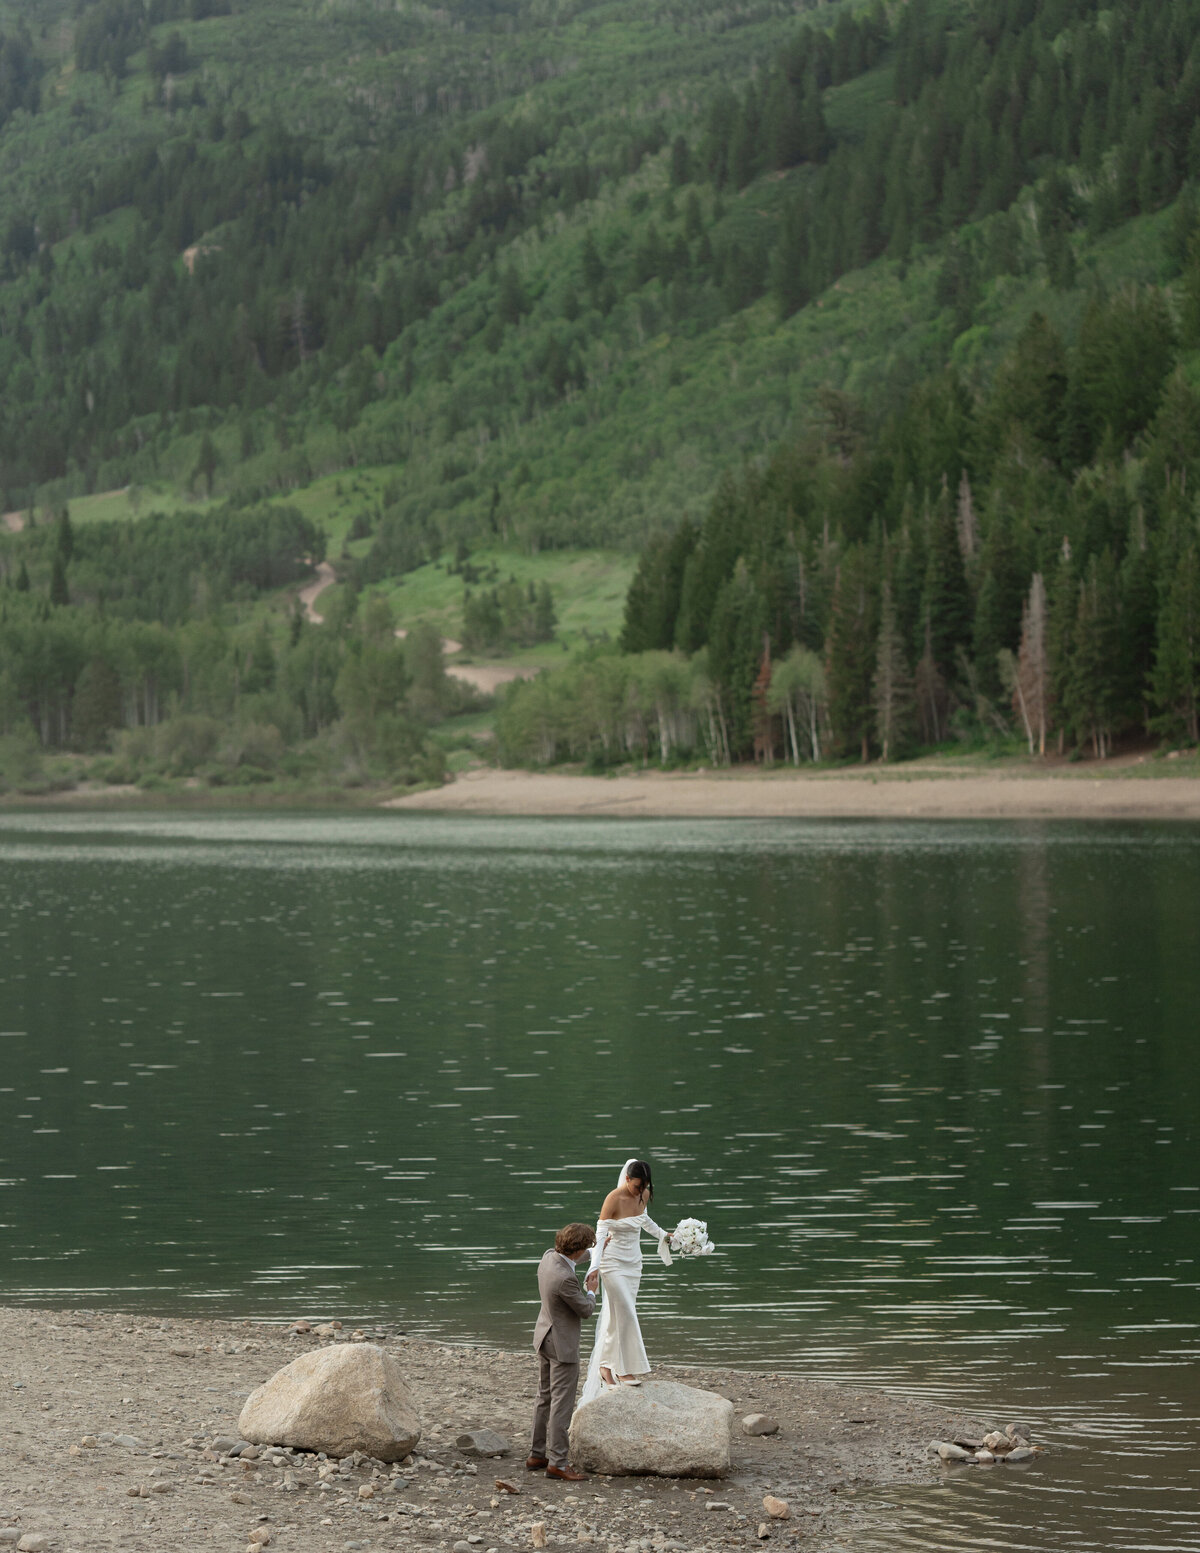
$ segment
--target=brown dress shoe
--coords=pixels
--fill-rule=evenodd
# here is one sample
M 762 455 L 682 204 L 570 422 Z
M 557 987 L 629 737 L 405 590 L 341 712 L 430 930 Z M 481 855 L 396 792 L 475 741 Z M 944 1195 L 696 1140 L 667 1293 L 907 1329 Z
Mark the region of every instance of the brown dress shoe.
M 525 1465 L 527 1470 L 533 1471 L 548 1468 L 548 1458 L 532 1454 L 527 1459 Z
M 548 1478 L 553 1478 L 569 1482 L 587 1481 L 587 1474 L 577 1471 L 568 1465 L 564 1467 L 548 1466 L 545 1473 Z

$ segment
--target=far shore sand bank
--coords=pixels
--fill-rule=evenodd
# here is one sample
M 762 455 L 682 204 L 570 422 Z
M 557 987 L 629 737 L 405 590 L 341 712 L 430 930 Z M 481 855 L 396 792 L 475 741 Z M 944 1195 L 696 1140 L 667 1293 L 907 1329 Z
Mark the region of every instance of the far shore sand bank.
M 1020 772 L 952 773 L 919 768 L 854 772 L 637 773 L 606 777 L 489 769 L 466 772 L 442 788 L 388 801 L 389 808 L 498 815 L 579 816 L 605 815 L 686 818 L 1160 819 L 1200 820 L 1200 779 L 1189 776 L 1138 776 L 1116 771 L 1094 774 L 1069 767 L 1048 775 Z

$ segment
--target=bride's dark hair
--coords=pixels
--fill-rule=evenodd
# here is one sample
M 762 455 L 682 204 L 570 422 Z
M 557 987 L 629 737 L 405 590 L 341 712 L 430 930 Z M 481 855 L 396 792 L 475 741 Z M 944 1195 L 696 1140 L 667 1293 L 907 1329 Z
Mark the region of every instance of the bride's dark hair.
M 648 1195 L 648 1200 L 652 1201 L 654 1196 L 651 1169 L 647 1162 L 634 1160 L 626 1168 L 626 1180 L 639 1181 L 643 1184 L 643 1189 Z

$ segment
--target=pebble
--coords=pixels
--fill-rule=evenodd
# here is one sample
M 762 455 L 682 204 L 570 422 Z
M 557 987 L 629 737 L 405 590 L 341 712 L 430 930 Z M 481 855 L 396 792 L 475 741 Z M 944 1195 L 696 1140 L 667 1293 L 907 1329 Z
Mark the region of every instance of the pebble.
M 970 1453 L 960 1446 L 951 1442 L 941 1441 L 934 1441 L 930 1447 L 943 1461 L 965 1461 L 970 1459 Z
M 755 1413 L 742 1418 L 742 1429 L 745 1434 L 751 1436 L 766 1436 L 776 1434 L 780 1427 L 778 1421 L 767 1415 L 759 1413 Z
M 270 1544 L 273 1535 L 271 1529 L 265 1526 L 259 1526 L 252 1529 L 248 1536 L 248 1542 L 264 1547 Z
M 458 1435 L 455 1442 L 457 1448 L 466 1455 L 479 1458 L 501 1456 L 509 1453 L 510 1447 L 506 1439 L 494 1430 L 483 1428 L 475 1430 L 467 1431 Z
M 768 1522 L 760 1522 L 757 1529 L 757 1536 L 761 1539 L 766 1539 L 770 1534 L 770 1528 Z
M 0 1544 L 14 1544 L 19 1541 L 22 1534 L 18 1527 L 0 1527 Z
M 91 1434 L 85 1434 L 79 1442 L 82 1447 L 87 1448 L 95 1448 L 97 1445 L 97 1440 L 95 1436 Z
M 1018 1463 L 1032 1459 L 1036 1453 L 1032 1448 L 1021 1446 L 1013 1449 L 1002 1459 L 1007 1463 Z
M 531 1545 L 535 1549 L 544 1549 L 546 1545 L 546 1527 L 545 1522 L 534 1522 L 530 1528 Z
M 1027 1444 L 1031 1439 L 1032 1435 L 1029 1426 L 1017 1423 L 1011 1423 L 1005 1426 L 1005 1434 L 1012 1440 L 1019 1440 Z
M 705 1508 L 708 1511 L 728 1511 L 733 1507 L 727 1502 L 711 1500 L 706 1503 Z
M 139 1450 L 147 1448 L 144 1442 L 136 1437 L 126 1434 L 118 1434 L 113 1437 L 112 1443 L 130 1450 Z
M 373 1485 L 369 1483 L 363 1483 L 358 1490 L 358 1498 L 363 1501 L 371 1499 L 375 1496 L 375 1489 Z
M 454 1543 L 452 1553 L 470 1553 L 470 1544 L 465 1540 L 460 1539 Z
M 170 1355 L 182 1358 L 192 1358 L 196 1357 L 196 1351 L 194 1348 L 181 1346 L 174 1346 L 169 1349 Z
M 763 1508 L 772 1519 L 782 1520 L 789 1519 L 791 1513 L 788 1501 L 772 1495 L 765 1495 L 763 1501 Z
M 498 1478 L 494 1480 L 496 1490 L 512 1495 L 519 1495 L 522 1491 L 516 1483 L 510 1480 L 502 1478 Z
M 990 1464 L 995 1462 L 996 1458 L 995 1454 L 990 1450 L 986 1448 L 981 1448 L 975 1454 L 975 1459 L 978 1464 Z
M 236 1504 L 247 1505 L 252 1505 L 254 1501 L 251 1496 L 235 1490 L 230 1496 L 231 1502 Z
M 48 1534 L 35 1532 L 23 1534 L 17 1544 L 18 1553 L 43 1553 L 51 1547 L 51 1538 Z

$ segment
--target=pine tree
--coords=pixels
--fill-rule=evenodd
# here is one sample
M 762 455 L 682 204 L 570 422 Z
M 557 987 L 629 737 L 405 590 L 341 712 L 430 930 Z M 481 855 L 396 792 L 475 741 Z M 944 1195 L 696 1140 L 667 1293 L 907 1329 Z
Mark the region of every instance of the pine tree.
M 766 601 L 750 576 L 744 562 L 739 561 L 733 575 L 721 588 L 716 599 L 709 636 L 709 671 L 721 694 L 727 720 L 730 752 L 735 758 L 751 749 L 753 742 L 753 688 L 759 671 L 767 622 Z
M 914 708 L 913 686 L 897 621 L 890 580 L 885 580 L 882 590 L 878 644 L 872 690 L 875 719 L 875 733 L 883 761 L 887 762 L 901 752 L 911 736 Z
M 863 545 L 853 545 L 844 553 L 836 575 L 826 642 L 826 671 L 830 720 L 835 744 L 843 753 L 858 752 L 862 760 L 867 761 L 874 722 L 872 692 L 878 612 L 873 559 Z
M 947 485 L 945 481 L 928 518 L 928 549 L 922 601 L 922 612 L 928 632 L 928 645 L 941 676 L 949 684 L 953 678 L 958 648 L 968 645 L 971 631 L 971 604 L 958 538 L 957 525 Z
M 999 652 L 1016 650 L 1020 638 L 1024 584 L 1029 569 L 1022 564 L 1012 518 L 1005 503 L 1000 502 L 992 515 L 980 562 L 980 581 L 973 622 L 973 652 L 982 691 L 993 699 L 1001 689 L 998 665 Z
M 772 256 L 771 269 L 771 287 L 780 319 L 786 319 L 805 306 L 811 298 L 810 275 L 809 215 L 806 207 L 798 199 L 787 206 L 781 225 L 779 238 Z
M 68 566 L 72 560 L 75 545 L 73 529 L 68 506 L 64 504 L 58 515 L 56 538 L 56 550 L 62 558 L 64 566 Z
M 60 552 L 56 550 L 54 554 L 49 589 L 49 603 L 56 607 L 63 607 L 69 605 L 70 599 L 65 566 Z
M 1078 592 L 1070 665 L 1064 710 L 1075 738 L 1089 738 L 1094 755 L 1100 759 L 1110 754 L 1115 707 L 1119 648 L 1118 601 L 1115 566 L 1111 552 L 1106 550 L 1102 556 L 1091 555 Z
M 1200 742 L 1200 550 L 1193 541 L 1183 549 L 1163 590 L 1163 602 L 1159 613 L 1153 679 L 1155 699 L 1160 709 L 1153 726 L 1170 738 L 1182 734 L 1192 743 Z

